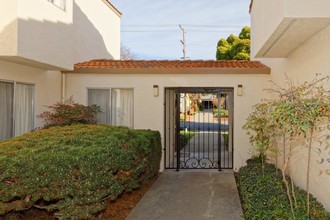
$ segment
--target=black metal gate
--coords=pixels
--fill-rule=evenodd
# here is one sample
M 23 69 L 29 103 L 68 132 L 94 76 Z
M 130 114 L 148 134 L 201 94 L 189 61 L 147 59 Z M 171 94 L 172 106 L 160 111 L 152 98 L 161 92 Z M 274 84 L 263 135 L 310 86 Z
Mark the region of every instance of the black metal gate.
M 232 169 L 233 165 L 233 140 L 232 135 L 233 89 L 217 88 L 166 88 L 165 95 L 165 168 L 178 170 L 181 169 Z

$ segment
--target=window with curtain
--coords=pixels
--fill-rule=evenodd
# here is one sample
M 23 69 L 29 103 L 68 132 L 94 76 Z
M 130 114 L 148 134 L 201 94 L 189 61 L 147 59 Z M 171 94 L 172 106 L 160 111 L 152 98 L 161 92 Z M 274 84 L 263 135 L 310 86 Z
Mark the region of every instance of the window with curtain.
M 33 129 L 34 105 L 34 85 L 25 84 L 21 83 L 7 82 L 0 82 L 0 137 L 0 141 L 7 139 L 14 136 L 18 136 L 31 131 Z
M 101 109 L 101 113 L 98 114 L 97 121 L 98 124 L 109 124 L 110 120 L 110 93 L 109 89 L 88 89 L 88 105 L 96 105 L 100 107 Z
M 15 136 L 18 136 L 28 132 L 32 130 L 33 128 L 33 105 L 34 87 L 35 86 L 31 85 L 16 83 L 15 94 Z
M 13 111 L 14 83 L 0 82 L 0 134 L 0 141 L 3 140 L 7 139 L 13 136 Z
M 88 105 L 96 104 L 101 107 L 102 112 L 98 116 L 97 122 L 102 124 L 106 124 L 120 126 L 124 126 L 128 127 L 133 128 L 133 114 L 134 98 L 133 100 L 134 94 L 133 89 L 88 89 Z

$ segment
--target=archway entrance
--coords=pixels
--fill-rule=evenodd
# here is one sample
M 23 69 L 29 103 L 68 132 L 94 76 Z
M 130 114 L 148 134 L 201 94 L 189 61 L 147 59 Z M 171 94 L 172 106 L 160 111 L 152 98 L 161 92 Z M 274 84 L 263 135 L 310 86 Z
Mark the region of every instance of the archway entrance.
M 220 170 L 233 168 L 233 88 L 201 88 L 196 87 L 192 88 L 165 88 L 165 168 L 178 170 L 183 169 L 216 169 Z

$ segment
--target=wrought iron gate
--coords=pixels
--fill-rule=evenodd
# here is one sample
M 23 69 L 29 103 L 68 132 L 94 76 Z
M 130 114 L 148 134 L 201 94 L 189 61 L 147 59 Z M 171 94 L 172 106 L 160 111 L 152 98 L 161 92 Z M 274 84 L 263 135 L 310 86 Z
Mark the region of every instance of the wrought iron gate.
M 165 168 L 178 170 L 181 169 L 232 169 L 233 165 L 233 144 L 232 127 L 233 93 L 232 89 L 210 88 L 167 88 L 165 92 Z

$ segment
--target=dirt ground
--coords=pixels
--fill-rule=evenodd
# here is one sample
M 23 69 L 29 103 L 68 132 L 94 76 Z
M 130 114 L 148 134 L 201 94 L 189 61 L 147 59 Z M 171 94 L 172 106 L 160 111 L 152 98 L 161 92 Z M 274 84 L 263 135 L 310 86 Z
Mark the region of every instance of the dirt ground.
M 107 201 L 107 208 L 93 219 L 100 220 L 124 220 L 139 201 L 152 185 L 156 181 L 157 177 L 156 178 L 151 179 L 147 182 L 140 188 L 131 192 L 125 193 L 120 196 L 114 201 Z M 9 220 L 50 220 L 57 220 L 54 216 L 45 211 L 33 208 L 24 212 L 14 213 L 7 214 L 6 216 L 0 216 L 0 219 Z

